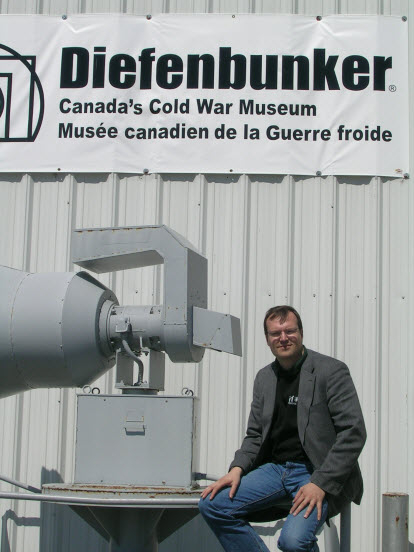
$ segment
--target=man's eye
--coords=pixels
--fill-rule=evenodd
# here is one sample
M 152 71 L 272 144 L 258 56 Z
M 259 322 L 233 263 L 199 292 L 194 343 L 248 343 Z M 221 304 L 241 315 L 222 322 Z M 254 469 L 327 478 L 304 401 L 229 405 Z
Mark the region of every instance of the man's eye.
M 270 333 L 270 336 L 275 338 L 278 339 L 281 337 L 282 333 L 285 333 L 288 337 L 295 335 L 298 330 L 296 329 L 288 329 L 281 332 L 274 332 Z

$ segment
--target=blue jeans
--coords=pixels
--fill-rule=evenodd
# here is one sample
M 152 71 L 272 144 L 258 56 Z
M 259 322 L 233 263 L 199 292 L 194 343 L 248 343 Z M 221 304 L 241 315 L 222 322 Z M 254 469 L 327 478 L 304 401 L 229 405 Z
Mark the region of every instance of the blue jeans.
M 233 499 L 229 499 L 229 488 L 222 489 L 211 501 L 209 497 L 200 500 L 199 508 L 202 515 L 217 537 L 226 552 L 269 552 L 268 548 L 246 519 L 250 513 L 259 511 L 272 506 L 277 506 L 280 501 L 287 498 L 293 498 L 300 488 L 310 481 L 312 467 L 308 464 L 288 462 L 281 464 L 267 463 L 252 471 L 241 478 L 240 485 Z M 278 548 L 284 552 L 318 552 L 316 533 L 324 522 L 327 516 L 327 503 L 326 498 L 323 502 L 321 521 L 317 519 L 317 510 L 315 506 L 308 518 L 304 518 L 306 508 L 295 516 L 288 514 L 278 541 Z

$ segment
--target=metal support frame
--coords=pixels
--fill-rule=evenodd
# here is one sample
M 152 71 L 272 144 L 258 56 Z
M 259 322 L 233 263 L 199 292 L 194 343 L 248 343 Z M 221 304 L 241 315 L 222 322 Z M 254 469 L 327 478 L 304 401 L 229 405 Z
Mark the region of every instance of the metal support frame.
M 74 387 L 88 385 L 117 362 L 117 386 L 125 394 L 154 394 L 164 388 L 164 352 L 175 362 L 201 362 L 206 348 L 222 351 L 241 356 L 240 320 L 230 315 L 207 310 L 207 259 L 184 238 L 164 225 L 158 226 L 84 229 L 75 231 L 72 244 L 73 262 L 86 269 L 99 273 L 163 264 L 164 301 L 162 305 L 138 306 L 120 306 L 114 293 L 85 272 L 56 274 L 30 274 L 0 266 L 0 283 L 6 299 L 0 306 L 0 360 L 7 369 L 3 371 L 0 397 L 37 387 Z M 97 485 L 80 491 L 69 485 L 56 494 L 57 486 L 44 485 L 42 491 L 7 478 L 2 479 L 34 493 L 0 493 L 0 498 L 67 504 L 110 542 L 112 552 L 156 552 L 161 541 L 198 514 L 199 489 L 158 487 L 154 489 L 129 487 L 124 491 L 109 485 L 97 491 Z M 144 382 L 144 366 L 140 357 L 143 352 L 149 354 L 148 376 Z M 133 413 L 127 420 L 141 431 L 144 422 Z M 27 312 L 36 312 L 38 323 L 34 325 Z M 134 384 L 134 361 L 138 366 L 138 377 Z
M 14 492 L 8 493 L 0 492 L 0 499 L 24 500 L 55 503 L 69 506 L 110 543 L 110 552 L 157 552 L 160 543 L 182 526 L 198 515 L 199 489 L 175 488 L 164 489 L 127 486 L 123 487 L 88 485 L 83 486 L 75 485 L 49 484 L 43 486 L 43 494 Z
M 108 335 L 111 341 L 120 342 L 126 337 L 130 338 L 129 346 L 133 349 L 135 345 L 158 351 L 165 351 L 173 362 L 201 362 L 206 347 L 241 356 L 241 336 L 239 319 L 226 314 L 216 313 L 207 309 L 207 259 L 200 253 L 183 237 L 164 225 L 154 226 L 83 229 L 74 231 L 72 255 L 74 263 L 93 272 L 99 273 L 164 264 L 163 293 L 163 305 L 116 307 L 111 311 L 107 321 Z

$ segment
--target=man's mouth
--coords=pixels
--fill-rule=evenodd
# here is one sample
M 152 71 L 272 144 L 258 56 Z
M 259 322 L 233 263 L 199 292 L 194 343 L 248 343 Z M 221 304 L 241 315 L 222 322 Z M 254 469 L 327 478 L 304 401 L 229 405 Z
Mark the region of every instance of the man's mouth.
M 285 345 L 281 345 L 279 346 L 279 350 L 288 350 L 286 349 L 290 348 L 291 345 L 289 344 Z

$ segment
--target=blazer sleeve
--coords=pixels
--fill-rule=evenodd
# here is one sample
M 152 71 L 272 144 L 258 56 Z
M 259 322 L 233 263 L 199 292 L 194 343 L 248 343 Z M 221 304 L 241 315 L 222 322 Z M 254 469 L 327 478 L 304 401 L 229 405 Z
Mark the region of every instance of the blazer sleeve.
M 311 481 L 330 494 L 337 495 L 341 493 L 344 485 L 356 464 L 366 440 L 366 431 L 359 400 L 351 376 L 347 367 L 344 363 L 338 361 L 328 372 L 326 378 L 326 393 L 327 405 L 337 438 L 330 447 L 323 462 L 312 474 Z
M 262 436 L 263 426 L 262 422 L 264 397 L 263 392 L 263 383 L 260 371 L 256 376 L 253 389 L 253 398 L 247 426 L 246 435 L 240 448 L 236 451 L 234 459 L 230 465 L 229 470 L 237 466 L 242 468 L 243 472 L 246 473 L 251 470 L 254 465 L 262 443 Z

